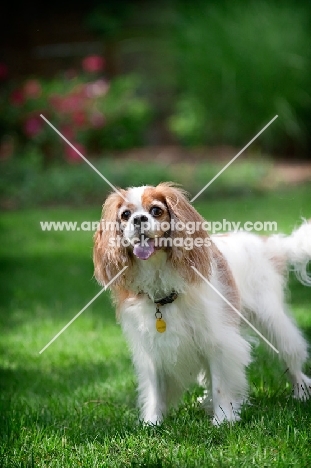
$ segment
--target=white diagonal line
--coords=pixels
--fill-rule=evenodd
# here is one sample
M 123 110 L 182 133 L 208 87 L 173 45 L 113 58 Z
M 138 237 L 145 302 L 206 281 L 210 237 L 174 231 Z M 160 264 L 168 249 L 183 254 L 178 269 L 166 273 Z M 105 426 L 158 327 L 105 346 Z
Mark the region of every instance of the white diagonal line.
M 256 135 L 252 140 L 250 140 L 248 144 L 232 159 L 231 160 L 227 165 L 215 175 L 211 181 L 207 184 L 198 192 L 196 196 L 191 199 L 191 203 L 192 202 L 208 187 L 229 167 L 245 150 L 246 149 L 257 139 L 259 135 L 263 133 L 273 122 L 279 116 L 277 115 L 272 119 L 270 120 L 268 124 L 266 124 L 264 128 L 258 133 Z
M 217 289 L 193 266 L 192 267 L 201 278 L 219 295 L 236 313 L 254 330 L 278 355 L 279 351 L 272 345 L 270 341 L 261 334 L 252 323 L 247 320 L 240 311 L 233 306 Z
M 40 113 L 40 117 L 47 122 L 49 126 L 75 151 L 104 181 L 117 193 L 126 201 L 128 201 L 127 200 L 117 188 L 102 174 L 100 172 L 96 167 L 91 164 L 88 160 L 71 142 L 44 116 Z
M 87 305 L 85 305 L 83 309 L 72 319 L 71 319 L 63 329 L 55 335 L 51 341 L 43 348 L 41 350 L 38 354 L 42 354 L 59 336 L 77 319 L 88 307 L 91 304 L 96 300 L 98 296 L 109 287 L 111 283 L 115 281 L 122 273 L 127 267 L 126 265 L 121 271 L 119 271 L 117 275 L 106 285 L 99 291 Z

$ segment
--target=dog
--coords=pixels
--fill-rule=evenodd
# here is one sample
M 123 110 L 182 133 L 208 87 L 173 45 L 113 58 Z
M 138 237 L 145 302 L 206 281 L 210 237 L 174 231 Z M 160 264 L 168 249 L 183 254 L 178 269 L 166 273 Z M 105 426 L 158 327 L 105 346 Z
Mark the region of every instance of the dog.
M 310 396 L 311 380 L 301 371 L 308 356 L 306 341 L 288 314 L 284 296 L 289 266 L 293 267 L 302 283 L 311 286 L 311 279 L 306 267 L 311 258 L 311 222 L 305 222 L 289 236 L 277 235 L 263 237 L 245 232 L 236 232 L 223 235 L 209 235 L 205 227 L 206 222 L 190 203 L 185 192 L 173 184 L 164 182 L 156 186 L 145 186 L 119 190 L 109 195 L 103 207 L 102 218 L 94 237 L 94 256 L 95 277 L 102 287 L 109 283 L 116 308 L 116 313 L 128 342 L 138 380 L 138 400 L 141 418 L 147 424 L 160 424 L 171 406 L 175 406 L 185 390 L 200 377 L 209 393 L 203 403 L 207 408 L 212 398 L 213 425 L 240 420 L 241 405 L 247 400 L 248 388 L 246 369 L 251 361 L 251 343 L 241 332 L 241 314 L 275 347 L 288 369 L 295 397 L 304 400 Z M 195 229 L 186 229 L 190 222 Z

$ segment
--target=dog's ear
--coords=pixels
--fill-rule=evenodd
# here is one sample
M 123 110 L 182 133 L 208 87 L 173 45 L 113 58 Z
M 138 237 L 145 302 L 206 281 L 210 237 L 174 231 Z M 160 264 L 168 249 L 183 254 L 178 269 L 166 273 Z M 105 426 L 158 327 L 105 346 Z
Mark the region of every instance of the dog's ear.
M 197 273 L 190 267 L 194 266 L 204 277 L 208 278 L 210 274 L 211 264 L 211 249 L 210 251 L 211 242 L 208 233 L 204 228 L 204 220 L 201 216 L 189 202 L 186 192 L 170 183 L 163 183 L 157 186 L 164 196 L 171 218 L 171 239 L 172 237 L 171 261 L 173 265 L 188 282 L 198 282 L 202 280 Z
M 129 266 L 131 261 L 129 257 L 127 249 L 122 244 L 122 233 L 120 230 L 120 224 L 117 215 L 120 208 L 125 200 L 117 193 L 113 193 L 108 196 L 103 206 L 102 217 L 94 237 L 93 259 L 94 265 L 94 275 L 98 282 L 103 286 L 113 279 L 125 266 Z M 120 275 L 113 284 L 113 286 L 121 286 L 124 281 L 124 275 Z M 125 190 L 118 190 L 123 194 L 125 195 Z

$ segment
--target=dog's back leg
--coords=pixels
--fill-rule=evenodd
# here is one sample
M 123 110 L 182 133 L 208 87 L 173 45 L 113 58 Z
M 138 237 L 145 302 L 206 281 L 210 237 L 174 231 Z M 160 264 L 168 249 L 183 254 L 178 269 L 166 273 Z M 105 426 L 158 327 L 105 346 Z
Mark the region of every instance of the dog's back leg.
M 310 397 L 311 393 L 311 379 L 302 373 L 302 369 L 308 357 L 308 347 L 306 342 L 293 320 L 287 313 L 287 307 L 282 297 L 274 291 L 266 289 L 265 293 L 257 302 L 256 309 L 253 316 L 252 322 L 271 343 L 275 346 L 279 353 L 278 355 L 286 364 L 293 387 L 295 397 L 301 399 L 306 399 Z M 283 296 L 283 291 L 280 295 Z

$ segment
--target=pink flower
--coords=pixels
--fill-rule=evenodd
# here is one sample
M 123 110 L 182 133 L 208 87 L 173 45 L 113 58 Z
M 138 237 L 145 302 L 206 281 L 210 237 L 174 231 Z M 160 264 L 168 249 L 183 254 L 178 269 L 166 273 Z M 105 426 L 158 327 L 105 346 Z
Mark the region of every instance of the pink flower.
M 67 161 L 71 163 L 78 163 L 83 161 L 81 157 L 79 155 L 72 147 L 67 144 L 66 143 L 65 152 L 65 156 Z M 82 154 L 84 155 L 85 151 L 85 149 L 83 145 L 79 143 L 73 142 L 72 141 L 73 146 Z
M 0 80 L 5 80 L 8 76 L 8 68 L 6 64 L 0 62 Z
M 70 142 L 73 141 L 74 137 L 74 132 L 71 126 L 67 125 L 65 125 L 60 128 L 61 132 Z
M 83 94 L 83 90 L 78 91 L 64 96 L 56 94 L 51 95 L 49 98 L 49 102 L 52 107 L 58 112 L 64 113 L 68 114 L 69 113 L 80 111 L 84 104 L 85 98 Z
M 108 91 L 110 86 L 108 82 L 104 79 L 100 79 L 86 85 L 86 93 L 87 97 L 91 98 L 100 96 L 105 95 Z
M 34 137 L 41 132 L 43 125 L 43 120 L 38 116 L 30 116 L 25 122 L 23 128 L 25 134 L 29 137 Z
M 10 101 L 13 105 L 17 106 L 21 106 L 24 102 L 25 100 L 23 91 L 19 89 L 13 91 L 10 97 Z
M 60 111 L 61 105 L 61 101 L 62 97 L 56 94 L 52 94 L 48 99 L 48 101 L 51 107 L 55 109 L 56 111 Z
M 91 124 L 94 128 L 100 128 L 104 126 L 106 122 L 106 120 L 103 114 L 97 111 L 96 111 L 91 114 L 89 119 Z
M 42 92 L 41 84 L 40 84 L 38 80 L 32 79 L 30 80 L 28 80 L 24 85 L 24 94 L 26 98 L 30 98 L 34 99 L 39 98 Z
M 86 117 L 85 113 L 81 110 L 77 110 L 79 111 L 75 111 L 72 115 L 72 120 L 74 124 L 78 127 L 82 127 L 86 122 Z
M 103 57 L 96 55 L 90 55 L 92 56 L 85 57 L 82 62 L 82 66 L 85 71 L 88 72 L 92 73 L 102 71 L 105 65 L 105 61 Z
M 80 110 L 83 104 L 83 98 L 81 95 L 77 94 L 72 94 L 61 98 L 60 105 L 60 110 L 65 113 L 70 113 L 75 112 Z

